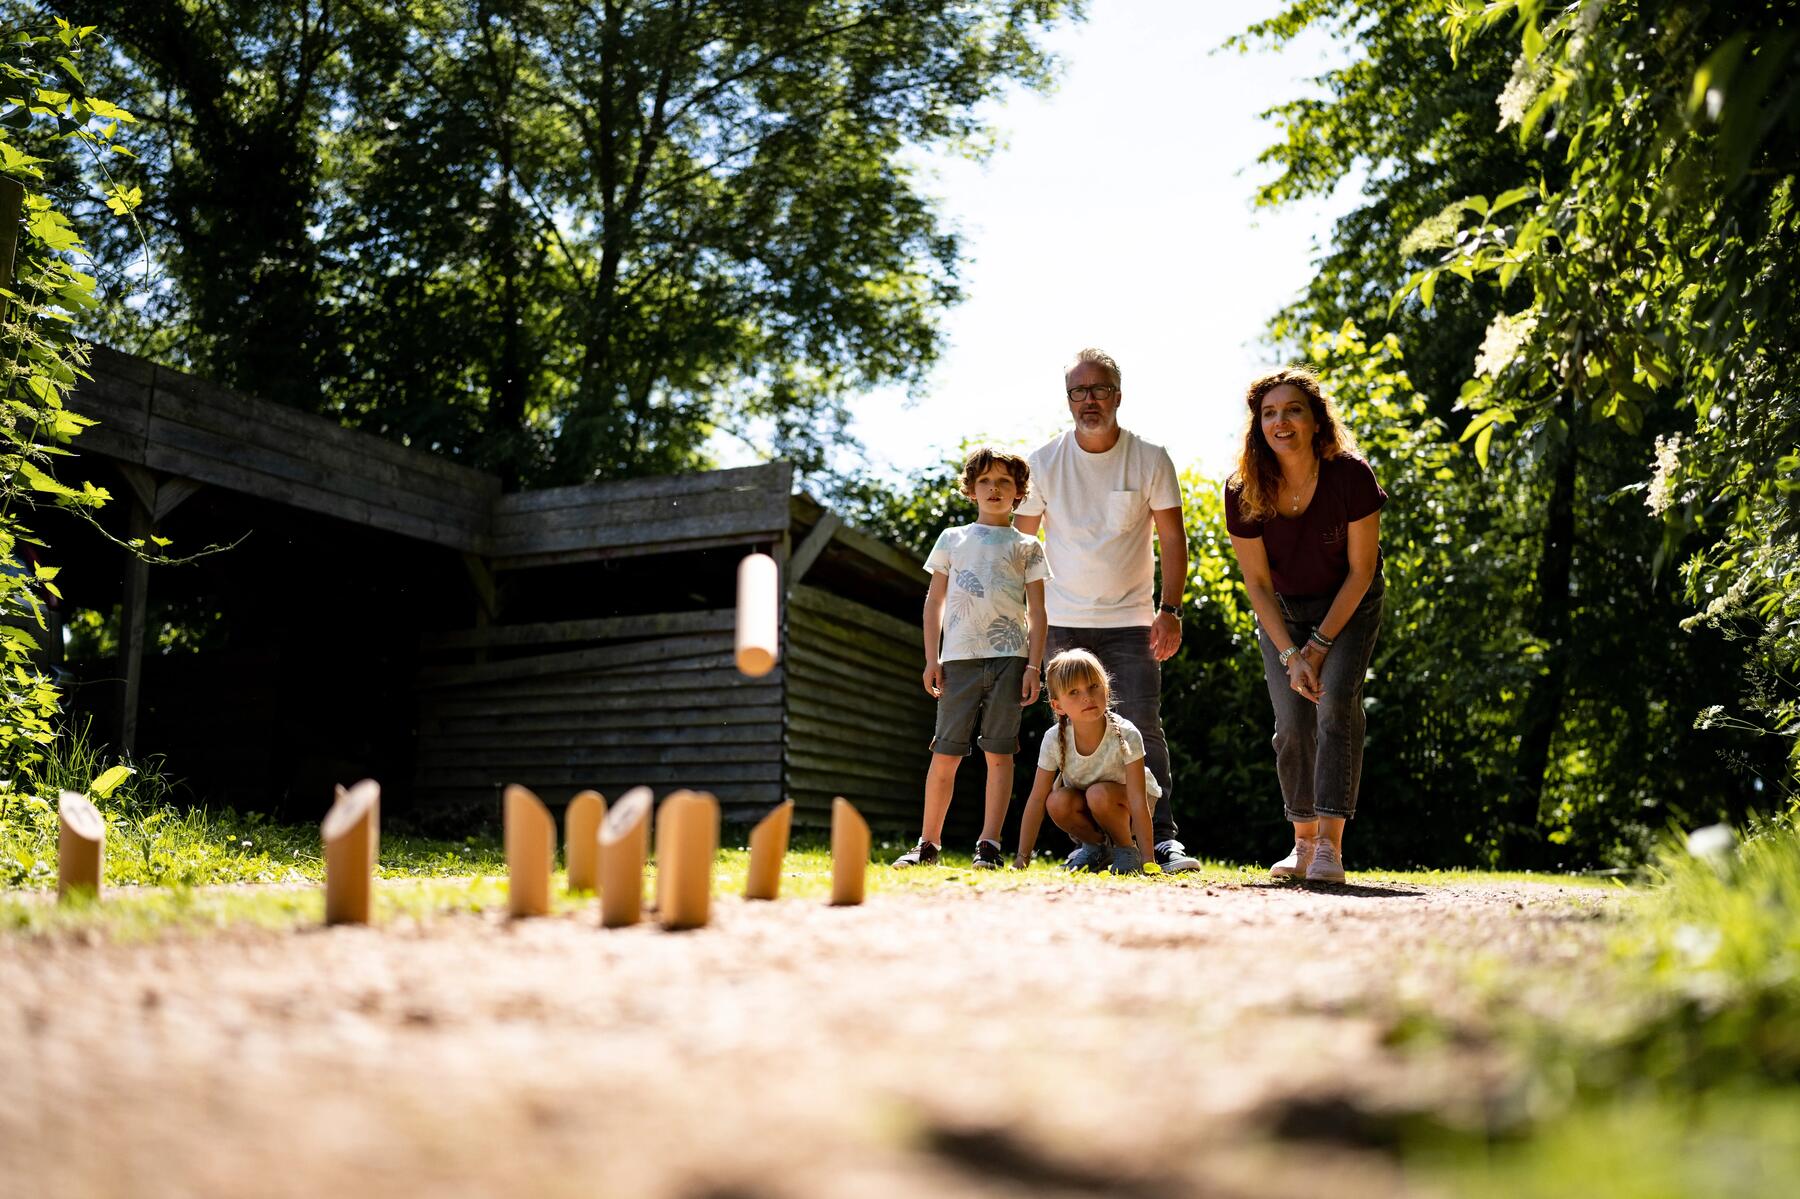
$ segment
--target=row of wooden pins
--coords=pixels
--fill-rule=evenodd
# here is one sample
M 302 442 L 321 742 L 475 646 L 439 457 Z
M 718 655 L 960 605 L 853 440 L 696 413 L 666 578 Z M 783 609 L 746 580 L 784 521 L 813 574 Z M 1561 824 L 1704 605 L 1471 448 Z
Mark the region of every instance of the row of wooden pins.
M 601 894 L 601 919 L 606 928 L 630 925 L 642 919 L 642 879 L 646 862 L 652 793 L 641 786 L 626 793 L 609 812 L 601 794 L 585 790 L 572 800 L 565 815 L 565 851 L 569 891 Z M 712 866 L 717 851 L 719 816 L 717 801 L 710 794 L 679 790 L 666 797 L 657 814 L 657 916 L 664 928 L 701 928 L 709 922 Z M 365 780 L 348 789 L 341 787 L 321 827 L 326 870 L 325 923 L 368 923 L 371 917 L 373 871 L 379 856 L 380 790 L 375 780 Z M 509 874 L 509 911 L 517 918 L 550 913 L 550 882 L 556 847 L 556 826 L 546 806 L 526 787 L 508 786 L 504 800 L 505 845 Z M 62 792 L 59 803 L 58 895 L 62 899 L 99 894 L 104 871 L 105 821 L 91 801 L 77 792 Z M 833 905 L 861 904 L 870 842 L 868 826 L 850 802 L 834 799 L 832 829 Z M 752 828 L 745 899 L 777 899 L 794 806 L 787 800 Z
M 570 892 L 599 892 L 602 925 L 611 928 L 637 924 L 643 917 L 643 881 L 651 824 L 652 792 L 645 786 L 630 790 L 609 809 L 600 794 L 587 790 L 574 798 L 565 814 L 565 854 Z M 716 799 L 708 793 L 678 791 L 667 796 L 655 812 L 657 873 L 655 906 L 658 922 L 668 929 L 699 928 L 710 922 L 713 863 L 718 847 L 719 811 Z M 327 923 L 368 923 L 371 905 L 370 881 L 378 842 L 379 788 L 371 779 L 344 790 L 321 828 L 326 842 Z M 504 793 L 504 837 L 509 879 L 509 912 L 515 918 L 541 917 L 551 912 L 551 878 L 556 848 L 556 827 L 548 808 L 528 789 L 513 784 Z M 869 828 L 852 804 L 840 797 L 833 801 L 831 904 L 841 906 L 862 904 L 870 844 Z M 793 805 L 789 800 L 777 807 L 752 829 L 745 899 L 776 900 L 791 828 Z

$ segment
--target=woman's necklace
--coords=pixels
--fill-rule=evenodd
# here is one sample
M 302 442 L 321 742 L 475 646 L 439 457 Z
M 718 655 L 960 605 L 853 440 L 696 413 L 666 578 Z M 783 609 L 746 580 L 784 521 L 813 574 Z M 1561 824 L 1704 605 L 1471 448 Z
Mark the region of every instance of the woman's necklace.
M 1290 504 L 1290 508 L 1293 513 L 1298 513 L 1302 494 L 1313 482 L 1316 478 L 1318 473 L 1318 463 L 1316 459 L 1311 474 L 1303 485 L 1293 492 Z

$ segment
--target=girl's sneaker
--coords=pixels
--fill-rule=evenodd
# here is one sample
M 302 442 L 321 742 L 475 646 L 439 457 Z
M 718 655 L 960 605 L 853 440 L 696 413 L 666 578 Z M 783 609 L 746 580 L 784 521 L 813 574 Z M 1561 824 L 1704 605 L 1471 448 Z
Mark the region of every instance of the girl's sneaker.
M 1104 843 L 1084 843 L 1079 844 L 1076 850 L 1069 855 L 1063 863 L 1064 869 L 1074 872 L 1099 872 L 1105 869 L 1108 859 L 1107 848 Z
M 1316 839 L 1313 856 L 1306 870 L 1305 879 L 1309 881 L 1340 883 L 1344 882 L 1346 877 L 1339 850 L 1328 838 L 1322 836 Z
M 1297 838 L 1289 854 L 1270 868 L 1270 875 L 1272 879 L 1293 878 L 1304 879 L 1313 859 L 1315 842 L 1313 838 Z
M 1143 872 L 1144 865 L 1142 856 L 1134 846 L 1118 845 L 1113 847 L 1111 869 L 1113 874 L 1138 874 Z
M 1004 865 L 1001 848 L 997 842 L 983 839 L 978 841 L 973 856 L 973 868 L 978 869 L 999 869 Z
M 891 865 L 897 868 L 905 868 L 922 865 L 935 865 L 939 862 L 940 847 L 921 838 L 914 848 L 897 858 Z

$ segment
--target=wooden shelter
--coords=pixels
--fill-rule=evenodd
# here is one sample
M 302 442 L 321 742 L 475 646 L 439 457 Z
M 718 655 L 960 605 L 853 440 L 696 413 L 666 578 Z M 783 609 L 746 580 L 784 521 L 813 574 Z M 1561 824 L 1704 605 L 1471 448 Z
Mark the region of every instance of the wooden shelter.
M 101 422 L 77 438 L 75 468 L 115 493 L 101 518 L 115 537 L 166 536 L 179 556 L 207 546 L 231 546 L 184 566 L 147 566 L 71 519 L 46 532 L 64 569 L 65 612 L 118 613 L 116 624 L 89 614 L 70 637 L 78 706 L 118 748 L 165 755 L 169 773 L 191 780 L 198 799 L 311 816 L 329 804 L 330 783 L 369 774 L 382 779 L 385 800 L 423 820 L 497 811 L 501 787 L 516 781 L 557 803 L 588 786 L 612 796 L 635 784 L 712 790 L 732 822 L 748 822 L 789 796 L 801 826 L 825 827 L 834 794 L 852 799 L 876 827 L 895 833 L 916 823 L 934 711 L 918 682 L 923 667 L 917 615 L 926 580 L 919 559 L 859 532 L 795 488 L 789 463 L 505 494 L 495 476 L 129 356 L 96 348 L 91 374 L 70 405 Z M 784 659 L 770 676 L 748 680 L 731 663 L 735 565 L 750 550 L 770 552 L 783 567 Z

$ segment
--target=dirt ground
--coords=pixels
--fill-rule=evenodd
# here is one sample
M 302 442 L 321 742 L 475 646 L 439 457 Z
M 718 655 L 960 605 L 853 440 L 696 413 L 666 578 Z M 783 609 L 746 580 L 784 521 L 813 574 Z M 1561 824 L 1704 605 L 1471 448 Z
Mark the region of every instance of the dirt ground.
M 1424 1052 L 1390 1045 L 1399 1012 L 1424 1002 L 1454 1023 L 1474 963 L 1493 960 L 1568 979 L 1605 935 L 1605 892 L 1540 884 L 1373 884 L 1317 889 L 1188 879 L 1149 886 L 1057 882 L 1005 891 L 959 886 L 874 895 L 860 908 L 718 898 L 713 926 L 695 933 L 599 929 L 591 913 L 513 923 L 496 914 L 466 914 L 374 927 L 172 935 L 146 944 L 114 944 L 90 934 L 0 935 L 0 1196 L 309 1196 L 365 1193 L 793 1199 L 848 1195 L 1431 1194 L 1370 1143 L 1370 1122 L 1387 1109 L 1478 1113 L 1506 1100 L 1507 1063 L 1478 1040 L 1451 1038 Z

